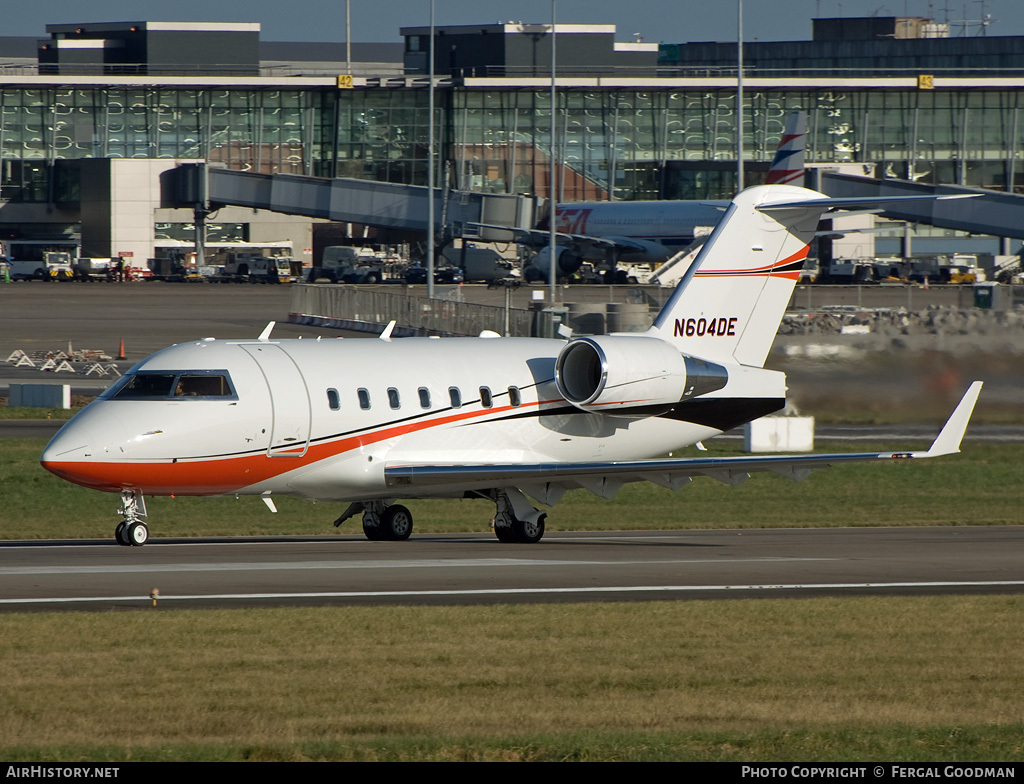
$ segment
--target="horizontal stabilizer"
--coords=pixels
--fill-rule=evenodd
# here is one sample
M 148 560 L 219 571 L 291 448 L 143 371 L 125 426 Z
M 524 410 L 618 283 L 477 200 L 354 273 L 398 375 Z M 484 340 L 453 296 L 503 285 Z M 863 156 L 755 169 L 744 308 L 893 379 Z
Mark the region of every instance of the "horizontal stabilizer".
M 921 194 L 923 195 L 862 197 L 808 199 L 795 201 L 767 202 L 759 205 L 755 208 L 762 212 L 769 212 L 778 210 L 793 209 L 821 208 L 826 210 L 830 209 L 865 208 L 890 204 L 917 201 L 940 201 L 956 199 L 975 198 L 982 194 L 953 194 L 947 195 Z

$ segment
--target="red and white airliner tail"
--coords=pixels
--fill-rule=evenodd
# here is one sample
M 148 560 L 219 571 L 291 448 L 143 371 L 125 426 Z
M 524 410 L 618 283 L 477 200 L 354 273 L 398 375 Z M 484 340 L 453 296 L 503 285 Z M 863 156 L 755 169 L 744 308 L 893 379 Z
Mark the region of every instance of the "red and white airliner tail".
M 805 177 L 805 156 L 807 115 L 803 112 L 794 112 L 788 115 L 785 128 L 767 178 L 765 184 L 785 184 L 803 186 Z

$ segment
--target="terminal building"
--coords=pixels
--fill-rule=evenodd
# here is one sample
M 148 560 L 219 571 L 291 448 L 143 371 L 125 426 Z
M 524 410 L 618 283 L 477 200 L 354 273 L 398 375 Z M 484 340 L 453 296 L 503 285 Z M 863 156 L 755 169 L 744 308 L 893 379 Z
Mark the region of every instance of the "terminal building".
M 768 168 L 789 111 L 808 113 L 807 163 L 873 177 L 982 188 L 1013 194 L 1024 192 L 1024 37 L 957 37 L 932 20 L 893 17 L 867 20 L 814 20 L 814 41 L 745 43 L 743 126 L 738 127 L 735 44 L 619 42 L 614 26 L 557 24 L 556 106 L 551 107 L 551 26 L 516 23 L 447 26 L 435 28 L 434 90 L 437 186 L 454 190 L 548 198 L 555 169 L 561 200 L 728 199 L 736 189 L 737 132 L 742 132 L 746 183 L 754 185 Z M 78 256 L 149 259 L 193 244 L 193 212 L 186 205 L 169 206 L 159 184 L 163 171 L 194 162 L 255 174 L 358 179 L 420 186 L 428 184 L 429 27 L 400 28 L 404 44 L 263 43 L 258 24 L 139 22 L 47 25 L 43 41 L 0 38 L 0 236 L 10 257 L 27 258 L 43 249 L 71 249 Z M 370 214 L 363 225 L 331 225 L 319 219 L 216 204 L 206 229 L 209 246 L 273 248 L 310 264 L 317 246 L 355 239 L 417 242 L 411 235 L 375 229 Z M 922 234 L 921 243 L 967 252 L 1017 253 L 1024 228 L 998 238 L 957 236 L 948 228 Z

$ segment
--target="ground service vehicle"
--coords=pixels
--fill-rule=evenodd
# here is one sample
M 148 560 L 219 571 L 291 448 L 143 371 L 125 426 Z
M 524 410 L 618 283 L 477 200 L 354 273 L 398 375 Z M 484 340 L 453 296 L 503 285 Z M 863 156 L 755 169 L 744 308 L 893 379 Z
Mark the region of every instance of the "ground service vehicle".
M 356 284 L 375 284 L 403 279 L 404 275 L 404 265 L 399 257 L 375 251 L 371 248 L 350 246 L 328 246 L 324 250 L 320 265 L 312 267 L 307 278 L 309 282 L 345 283 Z
M 62 251 L 48 251 L 43 254 L 43 261 L 9 261 L 11 280 L 71 280 L 74 276 L 70 253 Z
M 291 281 L 291 258 L 280 256 L 265 256 L 260 254 L 238 253 L 229 253 L 223 268 L 223 278 L 240 282 L 263 283 L 287 283 Z
M 114 262 L 109 258 L 88 258 L 84 257 L 76 260 L 74 267 L 74 277 L 79 280 L 88 281 L 106 281 L 111 279 L 114 267 Z

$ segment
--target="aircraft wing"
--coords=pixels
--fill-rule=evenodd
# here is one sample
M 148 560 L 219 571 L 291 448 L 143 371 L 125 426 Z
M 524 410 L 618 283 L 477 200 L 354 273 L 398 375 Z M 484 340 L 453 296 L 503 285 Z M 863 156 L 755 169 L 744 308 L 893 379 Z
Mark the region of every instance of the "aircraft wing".
M 610 236 L 604 237 L 560 232 L 556 232 L 556 241 L 561 244 L 589 245 L 597 248 L 642 251 L 648 247 L 630 238 L 622 236 Z M 512 235 L 514 241 L 529 247 L 541 248 L 550 245 L 550 232 L 539 229 L 528 229 L 475 223 L 474 226 L 483 229 L 503 231 Z
M 962 439 L 981 390 L 982 382 L 973 382 L 928 450 L 917 451 L 749 456 L 673 458 L 626 461 L 592 462 L 546 462 L 491 464 L 388 464 L 384 470 L 386 485 L 400 491 L 410 488 L 441 491 L 446 487 L 480 490 L 504 486 L 514 486 L 545 503 L 554 503 L 567 489 L 581 487 L 609 499 L 624 482 L 650 481 L 674 490 L 690 481 L 695 476 L 708 476 L 729 484 L 737 485 L 754 472 L 768 471 L 796 480 L 804 479 L 813 469 L 854 461 L 918 459 L 959 453 Z

